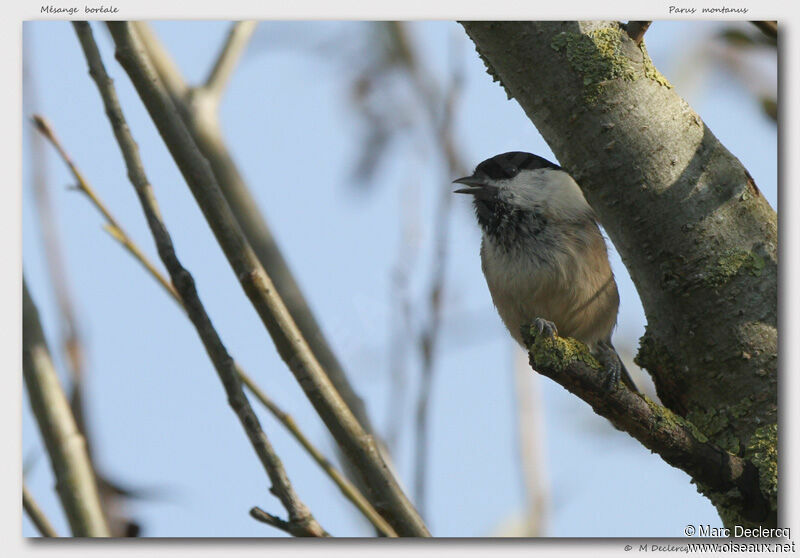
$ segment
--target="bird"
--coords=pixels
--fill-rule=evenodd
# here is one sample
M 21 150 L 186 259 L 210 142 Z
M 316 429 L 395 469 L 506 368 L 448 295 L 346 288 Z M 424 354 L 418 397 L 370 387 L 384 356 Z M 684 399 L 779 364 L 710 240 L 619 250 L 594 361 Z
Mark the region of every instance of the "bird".
M 606 389 L 615 388 L 621 379 L 632 390 L 639 392 L 610 340 L 616 324 L 620 298 L 616 282 L 610 265 L 606 243 L 594 213 L 574 179 L 562 167 L 540 156 L 518 150 L 493 156 L 478 164 L 472 175 L 456 179 L 452 182 L 466 186 L 453 192 L 472 196 L 476 218 L 482 232 L 480 252 L 482 269 L 495 307 L 512 337 L 524 348 L 522 328 L 532 325 L 542 334 L 574 338 L 586 344 L 590 351 L 607 369 Z

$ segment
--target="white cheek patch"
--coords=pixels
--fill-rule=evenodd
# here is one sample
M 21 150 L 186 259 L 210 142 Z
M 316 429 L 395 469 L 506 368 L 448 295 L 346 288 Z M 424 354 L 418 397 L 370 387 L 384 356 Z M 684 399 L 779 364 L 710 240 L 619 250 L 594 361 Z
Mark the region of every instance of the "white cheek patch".
M 538 169 L 534 170 L 523 170 L 513 178 L 499 184 L 500 189 L 499 198 L 511 205 L 530 210 L 538 208 L 553 218 L 567 220 L 591 212 L 590 207 L 577 184 L 566 172 L 553 169 Z

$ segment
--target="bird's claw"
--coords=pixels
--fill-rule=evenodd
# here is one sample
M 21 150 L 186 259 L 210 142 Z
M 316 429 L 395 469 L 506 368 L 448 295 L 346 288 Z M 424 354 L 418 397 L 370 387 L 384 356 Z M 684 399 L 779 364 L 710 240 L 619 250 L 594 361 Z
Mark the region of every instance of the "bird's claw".
M 614 349 L 605 343 L 601 342 L 597 344 L 598 353 L 597 357 L 600 362 L 605 368 L 606 378 L 603 385 L 604 391 L 613 391 L 619 384 L 621 377 L 622 364 L 618 355 Z
M 541 336 L 543 333 L 546 337 L 551 338 L 558 335 L 557 329 L 554 323 L 545 319 L 541 318 L 536 318 L 533 323 L 533 325 Z

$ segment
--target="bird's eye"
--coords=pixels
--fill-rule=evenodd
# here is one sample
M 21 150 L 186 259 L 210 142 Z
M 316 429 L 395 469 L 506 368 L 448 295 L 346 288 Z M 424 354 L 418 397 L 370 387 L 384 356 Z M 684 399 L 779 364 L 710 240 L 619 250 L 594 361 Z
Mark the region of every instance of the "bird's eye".
M 516 166 L 512 166 L 507 168 L 507 174 L 509 177 L 513 177 L 518 173 L 518 169 Z

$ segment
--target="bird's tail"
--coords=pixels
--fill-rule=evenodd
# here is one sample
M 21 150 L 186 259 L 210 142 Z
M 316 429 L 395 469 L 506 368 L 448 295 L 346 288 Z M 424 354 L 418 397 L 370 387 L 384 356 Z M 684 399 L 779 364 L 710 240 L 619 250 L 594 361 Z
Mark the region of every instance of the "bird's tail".
M 633 391 L 640 394 L 642 393 L 637 387 L 625 366 L 625 365 L 618 353 L 617 354 L 619 360 L 621 368 L 621 380 Z
M 630 389 L 636 393 L 642 394 L 634 382 L 621 357 L 616 349 L 609 339 L 599 343 L 596 347 L 600 352 L 601 359 L 606 362 L 606 366 L 610 366 L 619 370 L 619 379 Z

